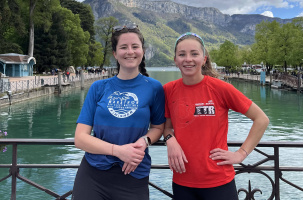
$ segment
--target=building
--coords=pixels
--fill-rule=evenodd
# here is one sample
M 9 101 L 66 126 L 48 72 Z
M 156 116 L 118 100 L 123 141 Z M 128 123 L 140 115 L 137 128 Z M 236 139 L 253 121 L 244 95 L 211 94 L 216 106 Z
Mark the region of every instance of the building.
M 17 77 L 32 76 L 33 74 L 33 65 L 36 64 L 36 59 L 27 55 L 24 55 L 12 53 L 7 53 L 9 54 L 0 54 L 0 73 L 4 74 L 4 76 L 13 77 Z

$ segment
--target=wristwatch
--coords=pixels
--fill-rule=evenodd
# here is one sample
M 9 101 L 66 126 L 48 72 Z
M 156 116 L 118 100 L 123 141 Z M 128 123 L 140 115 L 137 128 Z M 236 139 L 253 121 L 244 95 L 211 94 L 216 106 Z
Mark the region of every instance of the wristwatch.
M 165 144 L 169 138 L 170 140 L 171 137 L 175 137 L 171 134 L 168 134 L 164 139 Z
M 144 135 L 146 136 L 142 136 L 142 137 L 144 140 L 148 148 L 151 144 L 151 140 L 148 136 Z

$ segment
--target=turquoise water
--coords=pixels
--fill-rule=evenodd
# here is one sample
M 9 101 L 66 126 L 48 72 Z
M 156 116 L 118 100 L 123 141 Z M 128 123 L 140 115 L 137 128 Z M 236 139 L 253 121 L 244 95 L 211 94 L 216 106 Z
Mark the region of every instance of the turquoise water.
M 87 92 L 87 88 L 84 90 L 77 89 L 64 93 L 59 96 L 55 95 L 51 95 L 12 105 L 11 107 L 6 107 L 0 108 L 0 130 L 7 131 L 9 138 L 43 138 L 47 139 L 54 138 L 58 139 L 73 138 L 76 125 L 75 123 L 80 111 Z M 231 83 L 262 108 L 270 119 L 270 125 L 261 141 L 303 141 L 303 95 L 293 92 L 270 89 L 268 86 L 261 86 L 256 83 L 232 80 Z M 41 164 L 45 163 L 50 164 L 79 164 L 83 155 L 82 151 L 77 149 L 73 146 L 48 146 L 42 145 L 30 146 L 24 145 L 19 147 L 18 152 L 18 163 L 27 164 Z M 21 169 L 19 174 L 61 195 L 72 189 L 76 169 Z M 230 123 L 228 139 L 231 141 L 236 140 L 245 140 L 252 122 L 238 113 L 231 111 L 229 119 Z M 48 195 L 41 191 L 23 182 L 18 180 L 17 187 L 17 199 L 23 200 L 54 199 Z M 267 199 L 268 192 L 265 188 L 269 187 L 267 179 L 257 176 L 245 174 L 245 177 L 237 176 L 236 180 L 239 185 L 244 183 L 243 187 L 247 187 L 247 178 L 251 178 L 253 186 L 262 190 L 263 194 L 255 194 L 256 199 Z M 281 166 L 303 166 L 303 161 L 302 150 L 298 149 L 287 149 L 280 152 L 282 157 Z M 172 173 L 168 170 L 152 170 L 150 181 L 171 192 L 171 181 Z M 151 76 L 161 81 L 162 84 L 180 77 L 179 71 L 150 71 L 149 72 Z M 166 147 L 159 147 L 151 146 L 150 151 L 152 156 L 153 164 L 167 164 Z M 303 193 L 281 182 L 281 199 L 303 199 Z M 0 200 L 5 200 L 10 199 L 10 179 L 0 182 Z M 282 175 L 302 187 L 303 173 L 289 172 Z M 0 152 L 0 164 L 10 164 L 12 148 L 8 145 L 8 151 L 4 153 Z M 164 200 L 169 198 L 163 196 L 160 192 L 150 188 L 151 200 Z M 255 160 L 261 157 L 260 155 L 253 153 L 244 161 L 247 163 Z M 0 169 L 0 179 L 8 174 L 8 169 Z

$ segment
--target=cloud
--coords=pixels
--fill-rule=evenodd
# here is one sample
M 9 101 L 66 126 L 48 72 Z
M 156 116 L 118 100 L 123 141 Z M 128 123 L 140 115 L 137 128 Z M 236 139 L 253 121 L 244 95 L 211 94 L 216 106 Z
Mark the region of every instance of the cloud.
M 272 12 L 270 11 L 266 11 L 261 14 L 262 15 L 273 18 L 274 17 Z
M 246 1 L 240 0 L 214 0 L 210 1 L 192 0 L 172 0 L 172 1 L 183 4 L 192 6 L 201 7 L 214 7 L 219 9 L 222 13 L 231 15 L 234 14 L 248 14 L 256 11 L 257 9 L 265 11 L 272 7 L 279 8 L 291 8 L 293 3 L 299 3 L 303 6 L 303 1 L 301 0 L 247 0 Z
M 296 17 L 303 17 L 303 12 L 302 12 Z

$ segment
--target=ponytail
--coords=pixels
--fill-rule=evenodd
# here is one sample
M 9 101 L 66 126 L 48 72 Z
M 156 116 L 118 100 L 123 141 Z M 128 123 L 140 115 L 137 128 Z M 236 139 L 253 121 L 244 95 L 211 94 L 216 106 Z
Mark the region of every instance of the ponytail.
M 145 67 L 145 56 L 143 56 L 142 60 L 139 66 L 139 70 L 142 75 L 149 77 L 149 73 L 148 75 L 146 68 Z

